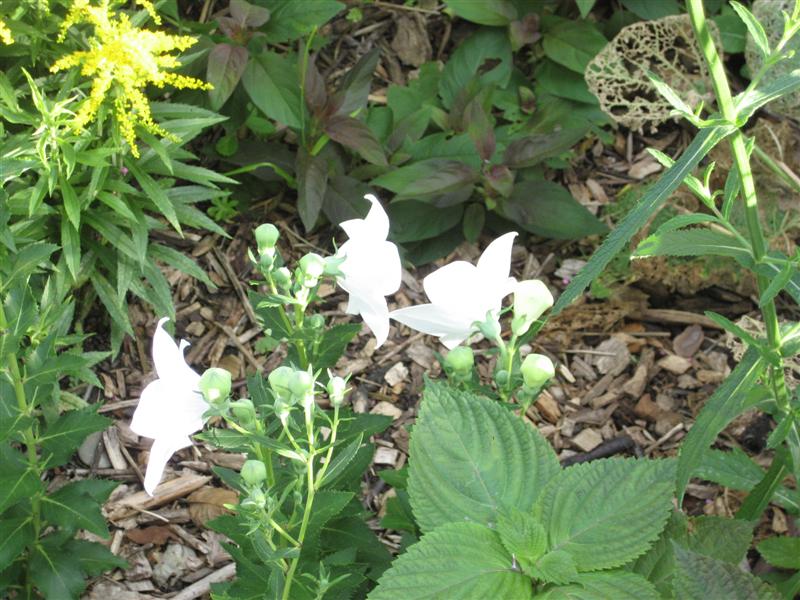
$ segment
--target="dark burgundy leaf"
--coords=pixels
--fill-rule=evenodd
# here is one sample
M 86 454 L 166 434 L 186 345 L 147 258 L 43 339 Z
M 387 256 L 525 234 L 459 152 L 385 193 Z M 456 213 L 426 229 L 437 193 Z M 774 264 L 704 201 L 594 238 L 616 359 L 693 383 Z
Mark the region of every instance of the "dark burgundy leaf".
M 270 17 L 270 11 L 265 8 L 251 4 L 243 0 L 230 0 L 230 11 L 232 16 L 241 27 L 256 28 L 266 23 Z
M 514 183 L 514 175 L 512 171 L 504 165 L 493 165 L 486 169 L 485 174 L 485 180 L 487 185 L 492 189 L 504 197 L 509 197 L 513 191 Z
M 472 140 L 480 157 L 484 161 L 488 161 L 494 153 L 496 147 L 496 143 L 493 124 L 488 114 L 481 101 L 480 95 L 471 100 L 464 112 L 464 128 Z
M 330 138 L 338 143 L 359 153 L 364 159 L 373 164 L 384 166 L 388 164 L 380 144 L 366 124 L 354 118 L 345 116 L 333 116 L 324 125 L 324 131 Z
M 516 140 L 508 145 L 504 154 L 504 163 L 511 168 L 524 168 L 536 165 L 545 159 L 562 153 L 569 149 L 582 138 L 585 133 L 585 129 L 576 128 L 572 129 L 568 128 L 546 134 L 537 134 Z
M 296 167 L 298 190 L 298 210 L 305 229 L 309 232 L 315 225 L 322 207 L 327 186 L 328 172 L 326 159 L 320 155 L 312 156 L 302 147 L 298 152 Z
M 327 93 L 325 83 L 319 71 L 316 66 L 316 54 L 309 59 L 306 72 L 305 83 L 305 102 L 310 112 L 316 116 L 320 116 L 327 102 Z
M 374 71 L 377 65 L 380 53 L 379 49 L 375 48 L 361 58 L 345 76 L 340 89 L 345 94 L 336 114 L 349 116 L 366 106 Z
M 206 80 L 214 86 L 208 93 L 212 110 L 218 110 L 222 107 L 233 92 L 238 84 L 246 67 L 249 56 L 248 50 L 244 47 L 223 43 L 215 46 L 209 53 Z
M 478 176 L 475 170 L 465 163 L 454 160 L 434 158 L 417 162 L 389 172 L 373 180 L 371 184 L 388 189 L 403 198 L 429 198 L 435 196 L 441 196 L 465 188 L 471 189 Z

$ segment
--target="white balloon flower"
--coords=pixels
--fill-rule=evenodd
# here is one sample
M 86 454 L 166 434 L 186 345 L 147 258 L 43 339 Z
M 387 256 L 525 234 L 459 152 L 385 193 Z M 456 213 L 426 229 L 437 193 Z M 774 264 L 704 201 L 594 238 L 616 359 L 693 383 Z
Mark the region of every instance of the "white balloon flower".
M 198 388 L 200 376 L 186 364 L 183 351 L 190 344 L 183 339 L 178 346 L 162 326 L 169 318 L 162 318 L 158 323 L 153 338 L 153 361 L 158 378 L 144 388 L 131 423 L 131 429 L 139 435 L 155 439 L 150 452 L 144 484 L 145 491 L 152 496 L 155 489 L 160 481 L 165 467 L 170 457 L 178 450 L 191 445 L 190 435 L 202 429 L 204 422 L 202 417 L 209 407 Z
M 477 266 L 464 261 L 456 261 L 444 266 L 425 277 L 423 286 L 431 303 L 398 309 L 389 314 L 391 318 L 419 331 L 439 337 L 441 342 L 450 350 L 478 331 L 478 324 L 490 318 L 498 319 L 502 303 L 502 299 L 515 289 L 516 280 L 509 276 L 513 241 L 517 233 L 510 232 L 493 241 L 485 250 L 478 261 Z
M 347 314 L 360 314 L 364 321 L 375 335 L 378 348 L 386 341 L 389 331 L 389 312 L 385 297 L 394 293 L 399 289 L 401 281 L 401 265 L 397 246 L 386 240 L 389 232 L 389 219 L 376 197 L 372 195 L 364 196 L 372 205 L 369 212 L 365 218 L 345 221 L 340 224 L 350 238 L 340 248 L 336 256 L 345 258 L 338 268 L 342 274 L 337 280 L 339 285 L 349 293 Z

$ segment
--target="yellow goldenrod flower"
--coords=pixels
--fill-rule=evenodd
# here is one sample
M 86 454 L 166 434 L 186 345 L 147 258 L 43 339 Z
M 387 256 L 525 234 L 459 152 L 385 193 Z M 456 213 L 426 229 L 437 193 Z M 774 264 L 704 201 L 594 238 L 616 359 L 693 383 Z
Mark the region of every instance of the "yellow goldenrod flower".
M 80 66 L 82 75 L 93 78 L 91 91 L 75 115 L 74 128 L 80 130 L 97 117 L 98 110 L 111 91 L 113 95 L 113 110 L 121 135 L 130 145 L 132 154 L 138 158 L 135 130 L 136 124 L 158 136 L 177 139 L 153 121 L 149 102 L 143 90 L 150 84 L 160 87 L 168 84 L 177 88 L 210 89 L 210 85 L 198 79 L 165 71 L 180 66 L 177 56 L 169 52 L 185 50 L 195 44 L 196 39 L 190 36 L 171 35 L 163 32 L 141 29 L 133 25 L 126 14 L 110 12 L 109 0 L 100 0 L 98 7 L 91 4 L 91 0 L 74 0 L 61 29 L 60 41 L 64 38 L 68 29 L 75 24 L 88 23 L 94 26 L 94 32 L 88 41 L 90 50 L 76 51 L 57 60 L 50 68 L 52 73 Z M 136 0 L 138 4 L 148 11 L 156 23 L 161 23 L 150 0 Z
M 7 45 L 13 44 L 13 39 L 10 30 L 4 21 L 0 18 L 0 43 Z

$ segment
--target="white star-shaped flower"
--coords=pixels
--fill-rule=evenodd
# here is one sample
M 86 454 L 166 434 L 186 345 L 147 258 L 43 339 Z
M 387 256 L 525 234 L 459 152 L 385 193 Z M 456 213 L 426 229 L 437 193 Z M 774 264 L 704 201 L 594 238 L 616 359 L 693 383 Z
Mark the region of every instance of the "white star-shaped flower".
M 210 408 L 198 389 L 199 375 L 186 364 L 183 351 L 190 344 L 183 339 L 178 346 L 162 326 L 169 318 L 162 318 L 158 323 L 153 338 L 153 361 L 158 378 L 144 388 L 131 423 L 131 429 L 139 435 L 155 439 L 150 451 L 144 485 L 145 491 L 152 496 L 160 480 L 169 458 L 178 450 L 191 445 L 190 435 L 202 429 L 204 422 L 202 416 Z
M 337 278 L 339 285 L 349 293 L 347 314 L 360 314 L 364 321 L 375 335 L 378 348 L 386 341 L 389 331 L 389 312 L 385 297 L 394 293 L 399 289 L 401 281 L 401 265 L 397 246 L 386 240 L 389 232 L 389 219 L 376 197 L 372 195 L 364 196 L 372 205 L 369 212 L 365 218 L 345 221 L 340 224 L 350 238 L 340 248 L 336 256 L 345 257 L 339 268 L 343 275 Z
M 444 266 L 424 278 L 423 286 L 431 303 L 399 309 L 390 313 L 391 318 L 421 332 L 439 337 L 441 342 L 449 349 L 454 348 L 478 330 L 477 323 L 486 321 L 488 312 L 497 319 L 505 296 L 514 291 L 516 280 L 509 276 L 512 246 L 516 233 L 512 231 L 495 240 L 485 249 L 476 266 L 464 261 L 456 261 Z

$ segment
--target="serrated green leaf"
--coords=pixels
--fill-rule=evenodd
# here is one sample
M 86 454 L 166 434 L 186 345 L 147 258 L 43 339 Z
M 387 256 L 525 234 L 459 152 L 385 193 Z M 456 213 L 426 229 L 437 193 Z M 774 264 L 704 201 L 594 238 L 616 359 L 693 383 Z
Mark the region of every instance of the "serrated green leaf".
M 796 266 L 791 263 L 786 263 L 777 275 L 771 280 L 769 285 L 760 296 L 759 301 L 759 305 L 763 307 L 768 303 L 774 300 L 777 295 L 789 284 L 792 278 L 797 272 Z
M 448 523 L 425 536 L 394 561 L 391 568 L 383 574 L 376 589 L 368 596 L 368 600 L 421 600 L 432 599 L 486 600 L 490 598 L 524 600 L 532 597 L 531 581 L 528 577 L 512 568 L 512 557 L 503 546 L 496 532 L 475 523 Z
M 531 514 L 513 508 L 500 512 L 497 526 L 497 530 L 506 549 L 522 563 L 531 564 L 543 555 L 547 549 L 547 532 L 543 525 L 536 521 Z
M 35 472 L 28 470 L 18 470 L 10 465 L 6 464 L 0 474 L 0 513 L 24 499 L 28 499 L 39 492 L 42 486 L 40 481 Z
M 456 390 L 441 382 L 427 381 L 419 416 L 411 436 L 410 451 L 411 456 L 408 487 L 415 515 L 422 531 L 429 531 L 445 523 L 471 521 L 486 525 L 496 523 L 501 508 L 514 507 L 524 512 L 530 510 L 543 488 L 560 469 L 554 451 L 539 432 L 488 398 Z
M 76 600 L 84 589 L 86 584 L 78 557 L 64 550 L 63 540 L 60 536 L 50 535 L 34 546 L 29 565 L 29 575 L 33 583 L 48 600 Z
M 551 551 L 564 550 L 572 555 L 579 571 L 588 571 L 622 566 L 644 553 L 658 537 L 670 513 L 674 487 L 675 462 L 671 460 L 642 460 L 614 458 L 575 465 L 561 472 L 550 482 L 537 503 L 534 514 L 547 527 Z
M 767 538 L 758 544 L 757 549 L 764 559 L 771 565 L 775 567 L 795 570 L 800 569 L 800 537 L 779 536 Z
M 671 597 L 672 583 L 675 565 L 674 552 L 672 542 L 676 541 L 683 545 L 688 545 L 688 519 L 681 511 L 673 510 L 667 524 L 656 541 L 647 552 L 636 560 L 630 567 L 632 571 L 643 576 L 654 585 L 662 597 Z
M 34 540 L 34 532 L 31 517 L 22 517 L 20 518 L 8 518 L 0 519 L 0 570 L 4 569 L 16 559 L 28 544 L 31 544 Z
M 719 223 L 719 219 L 714 216 L 701 213 L 694 213 L 696 214 L 680 215 L 676 216 L 663 223 L 657 230 L 659 234 L 675 230 L 681 229 L 687 226 L 708 223 Z
M 574 558 L 567 552 L 559 550 L 549 552 L 537 560 L 531 569 L 530 574 L 536 579 L 541 581 L 560 585 L 567 584 L 575 580 L 578 573 Z
M 148 244 L 148 254 L 154 258 L 163 262 L 203 282 L 213 290 L 216 289 L 216 285 L 211 281 L 205 271 L 192 259 L 187 256 L 183 253 L 170 247 L 159 244 Z
M 89 434 L 103 430 L 113 422 L 109 419 L 96 413 L 92 407 L 87 409 L 72 411 L 65 413 L 54 422 L 48 425 L 38 440 L 43 452 L 43 456 L 49 467 L 60 465 L 66 462 Z
M 345 471 L 347 467 L 357 454 L 363 443 L 362 436 L 357 436 L 352 442 L 345 447 L 339 447 L 335 452 L 329 467 L 325 473 L 323 479 L 319 482 L 319 486 L 322 487 L 335 483 L 338 477 Z
M 689 535 L 687 547 L 693 551 L 704 555 L 737 565 L 744 557 L 750 546 L 754 523 L 742 520 L 703 515 L 690 519 L 689 524 Z
M 108 538 L 109 534 L 105 518 L 102 513 L 100 504 L 82 490 L 81 486 L 71 483 L 52 494 L 42 498 L 42 510 L 45 519 L 67 531 L 73 533 L 78 529 L 85 529 L 103 538 Z
M 0 291 L 5 289 L 18 278 L 21 280 L 34 271 L 42 263 L 48 260 L 52 253 L 58 249 L 58 245 L 41 242 L 34 242 L 21 249 L 14 255 L 12 260 L 4 265 L 0 265 L 0 272 L 5 271 L 3 280 L 0 284 Z M 8 264 L 8 271 L 4 269 Z
M 638 246 L 633 254 L 633 258 L 640 258 L 658 256 L 703 256 L 707 255 L 726 256 L 734 258 L 741 264 L 749 265 L 754 263 L 750 249 L 743 245 L 740 240 L 731 235 L 715 230 L 703 228 L 691 228 L 689 229 L 660 231 L 644 239 Z
M 743 92 L 735 98 L 735 102 L 737 109 L 737 114 L 740 121 L 744 121 L 752 116 L 761 107 L 777 99 L 796 91 L 800 86 L 800 69 L 796 69 L 788 73 L 784 74 L 769 81 L 754 89 Z
M 677 476 L 677 495 L 680 503 L 690 478 L 702 460 L 702 456 L 722 429 L 743 410 L 748 392 L 762 374 L 766 364 L 755 349 L 751 348 L 744 355 L 741 361 L 727 378 L 706 402 L 695 423 L 684 440 L 680 449 Z
M 624 247 L 637 231 L 639 231 L 664 202 L 714 146 L 734 131 L 733 126 L 716 126 L 701 130 L 686 150 L 671 168 L 666 171 L 653 186 L 649 188 L 637 205 L 618 225 L 595 252 L 587 264 L 573 279 L 567 288 L 561 295 L 551 311 L 553 316 L 559 313 L 578 297 Z
M 782 596 L 769 585 L 750 574 L 743 571 L 736 565 L 698 554 L 675 544 L 676 569 L 673 586 L 676 599 L 715 598 L 730 600 L 779 600 Z
M 69 540 L 65 546 L 65 551 L 78 559 L 82 571 L 89 576 L 99 575 L 114 568 L 119 568 L 124 569 L 129 566 L 127 561 L 115 555 L 102 544 L 80 539 Z
M 620 570 L 595 573 L 579 573 L 576 577 L 576 581 L 570 585 L 554 587 L 535 597 L 539 600 L 662 600 L 652 584 L 643 577 L 634 573 Z

